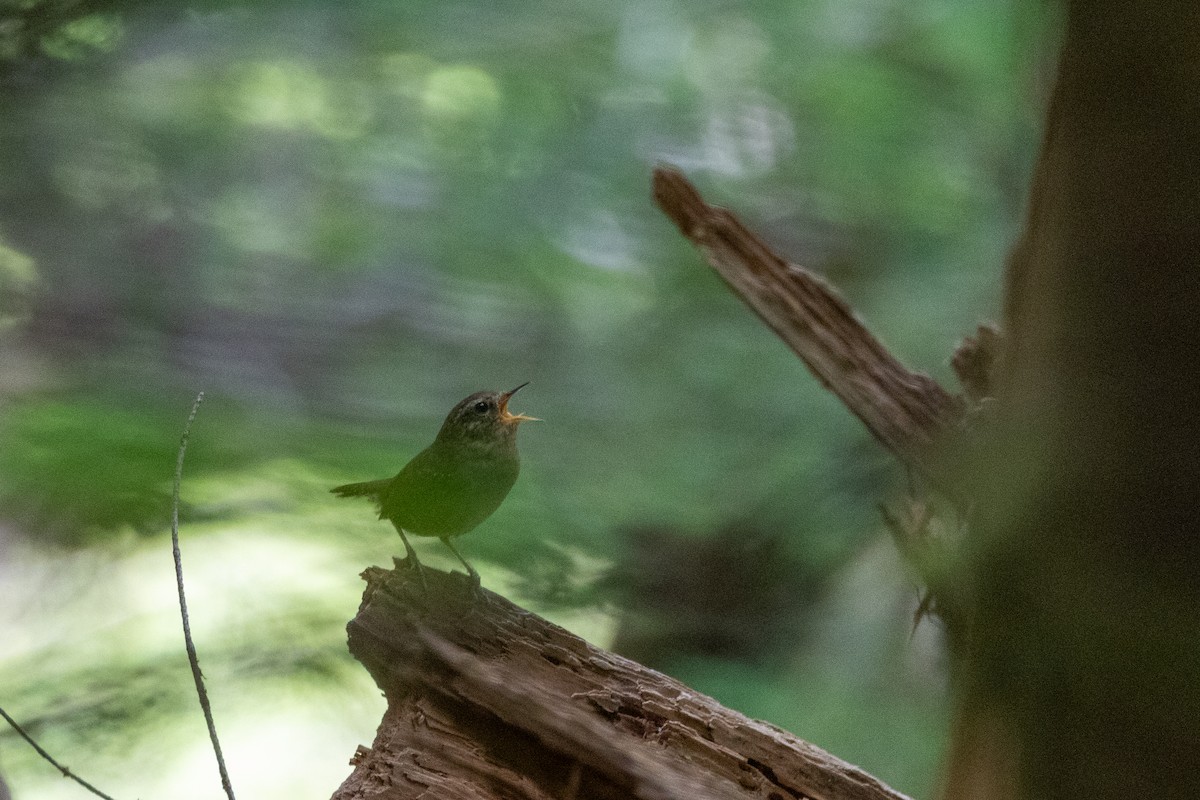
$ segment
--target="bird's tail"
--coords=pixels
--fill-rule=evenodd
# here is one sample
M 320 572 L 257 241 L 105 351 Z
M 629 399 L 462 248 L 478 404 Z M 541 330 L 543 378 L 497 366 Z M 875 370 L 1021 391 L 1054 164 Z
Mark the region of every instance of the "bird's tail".
M 380 502 L 383 492 L 390 482 L 389 478 L 372 481 L 346 484 L 332 488 L 331 492 L 340 497 L 353 497 L 362 496 Z

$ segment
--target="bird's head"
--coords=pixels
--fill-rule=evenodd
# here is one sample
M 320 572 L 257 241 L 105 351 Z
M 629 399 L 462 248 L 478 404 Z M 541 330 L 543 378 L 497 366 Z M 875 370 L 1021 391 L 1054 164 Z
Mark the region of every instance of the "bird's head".
M 519 423 L 526 421 L 537 421 L 537 418 L 508 411 L 508 404 L 511 396 L 528 383 L 524 383 L 507 392 L 488 391 L 475 393 L 462 400 L 451 410 L 438 434 L 439 439 L 451 438 L 457 440 L 482 441 L 509 439 L 514 436 Z

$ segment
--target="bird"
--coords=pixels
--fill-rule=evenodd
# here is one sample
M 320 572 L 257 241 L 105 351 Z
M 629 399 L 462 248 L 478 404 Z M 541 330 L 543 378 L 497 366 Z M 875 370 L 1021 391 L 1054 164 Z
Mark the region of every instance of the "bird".
M 329 491 L 340 497 L 365 497 L 375 502 L 380 518 L 391 521 L 406 547 L 406 563 L 424 579 L 422 566 L 405 533 L 439 538 L 465 567 L 474 586 L 480 586 L 479 576 L 450 540 L 474 529 L 498 508 L 519 476 L 520 461 L 516 443 L 518 424 L 538 418 L 508 411 L 509 399 L 528 382 L 506 392 L 484 391 L 473 393 L 456 404 L 446 417 L 433 443 L 412 458 L 394 477 L 337 486 Z

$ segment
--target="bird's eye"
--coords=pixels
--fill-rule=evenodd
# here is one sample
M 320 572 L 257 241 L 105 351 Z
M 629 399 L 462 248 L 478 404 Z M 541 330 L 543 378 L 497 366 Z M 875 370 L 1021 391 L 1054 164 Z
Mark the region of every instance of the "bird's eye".
M 486 401 L 480 401 L 475 403 L 473 407 L 474 411 L 480 413 L 484 413 L 488 411 L 490 404 Z

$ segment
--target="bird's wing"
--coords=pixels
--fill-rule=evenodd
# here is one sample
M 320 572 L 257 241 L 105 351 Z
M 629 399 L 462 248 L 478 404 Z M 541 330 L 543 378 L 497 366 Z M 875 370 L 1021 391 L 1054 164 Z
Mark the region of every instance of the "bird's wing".
M 457 531 L 461 526 L 457 519 L 470 505 L 472 482 L 469 473 L 462 468 L 461 460 L 432 445 L 414 457 L 391 482 L 382 500 L 380 514 L 406 530 L 419 535 L 441 535 L 443 531 Z

